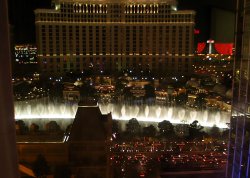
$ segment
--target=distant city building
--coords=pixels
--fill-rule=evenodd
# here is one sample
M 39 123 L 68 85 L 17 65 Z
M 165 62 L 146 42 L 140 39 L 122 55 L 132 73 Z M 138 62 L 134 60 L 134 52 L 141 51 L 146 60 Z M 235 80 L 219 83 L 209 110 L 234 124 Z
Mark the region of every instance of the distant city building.
M 53 2 L 55 9 L 39 9 L 35 10 L 35 19 L 37 39 L 39 65 L 42 73 L 49 75 L 62 75 L 66 72 L 72 71 L 77 72 L 81 72 L 85 70 L 92 70 L 97 73 L 114 73 L 126 70 L 131 73 L 142 73 L 145 71 L 151 74 L 162 75 L 162 74 L 177 75 L 189 74 L 192 70 L 192 60 L 194 56 L 194 24 L 195 12 L 186 10 L 178 11 L 176 0 L 142 0 L 134 1 L 124 0 L 120 1 L 110 0 L 98 1 L 76 0 L 58 0 Z
M 21 64 L 36 64 L 37 62 L 37 47 L 33 45 L 27 44 L 23 45 L 15 45 L 14 49 L 15 61 L 16 63 Z
M 219 43 L 215 41 L 210 39 L 205 42 L 201 42 L 197 44 L 195 61 L 194 62 L 194 72 L 195 74 L 212 76 L 216 80 L 227 77 L 231 79 L 232 78 L 233 62 L 233 58 L 234 44 L 232 43 Z
M 233 53 L 233 43 L 220 43 L 216 42 L 213 40 L 207 40 L 207 42 L 201 42 L 197 44 L 197 46 L 196 53 L 199 54 L 215 54 L 228 55 L 232 55 Z
M 79 101 L 80 99 L 80 92 L 78 88 L 72 83 L 64 83 L 63 95 L 63 99 L 66 101 Z
M 250 147 L 249 143 L 250 125 L 250 87 L 249 82 L 250 72 L 249 74 L 250 59 L 249 55 L 250 51 L 250 0 L 237 0 L 236 29 L 235 35 L 236 39 L 235 44 L 235 58 L 233 90 L 232 110 L 232 114 L 230 126 L 230 134 L 229 151 L 227 173 L 227 178 L 245 178 L 250 177 Z

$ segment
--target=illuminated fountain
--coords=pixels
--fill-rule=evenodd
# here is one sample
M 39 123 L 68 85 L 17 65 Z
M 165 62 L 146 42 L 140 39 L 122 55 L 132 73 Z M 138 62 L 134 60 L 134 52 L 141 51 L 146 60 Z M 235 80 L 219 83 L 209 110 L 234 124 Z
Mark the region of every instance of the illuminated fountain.
M 17 120 L 22 119 L 26 124 L 28 126 L 34 123 L 38 124 L 40 128 L 44 128 L 46 124 L 50 121 L 52 121 L 56 120 L 62 129 L 65 129 L 68 125 L 72 123 L 74 117 L 77 110 L 78 105 L 77 103 L 69 104 L 71 103 L 50 102 L 46 99 L 41 99 L 37 100 L 23 101 L 16 102 L 14 107 L 15 111 L 15 119 Z
M 229 112 L 220 111 L 196 110 L 189 108 L 168 107 L 164 106 L 150 105 L 139 105 L 132 106 L 134 105 L 116 104 L 110 104 L 106 105 L 100 105 L 100 109 L 104 115 L 105 114 L 112 111 L 112 118 L 119 120 L 128 120 L 135 117 L 138 121 L 151 122 L 160 122 L 164 120 L 168 120 L 172 123 L 176 124 L 184 122 L 188 124 L 194 122 L 192 121 L 197 120 L 201 125 L 210 127 L 214 125 L 214 124 L 221 128 L 225 128 L 227 127 L 226 123 L 229 123 L 230 116 Z
M 76 111 L 78 106 L 77 103 L 72 104 L 66 103 L 53 102 L 43 101 L 45 102 L 37 101 L 31 101 L 25 102 L 21 101 L 23 102 L 16 102 L 15 105 L 15 118 L 18 119 L 29 119 L 48 118 L 52 119 L 55 118 L 66 119 L 70 118 L 74 118 Z
M 160 122 L 164 120 L 168 120 L 174 124 L 183 123 L 183 122 L 188 124 L 196 120 L 203 126 L 212 126 L 215 124 L 219 127 L 226 128 L 230 118 L 230 113 L 222 111 L 195 110 L 190 108 L 184 108 L 172 107 L 153 105 L 139 105 L 117 104 L 113 104 L 99 104 L 101 112 L 104 114 L 111 112 L 114 119 L 126 121 L 132 118 L 136 118 L 139 121 L 151 123 L 154 122 Z M 56 120 L 61 127 L 64 128 L 73 121 L 78 105 L 75 103 L 69 103 L 49 102 L 46 100 L 34 101 L 24 101 L 15 103 L 15 118 L 24 120 L 28 124 L 38 121 L 40 125 L 41 125 L 49 120 Z

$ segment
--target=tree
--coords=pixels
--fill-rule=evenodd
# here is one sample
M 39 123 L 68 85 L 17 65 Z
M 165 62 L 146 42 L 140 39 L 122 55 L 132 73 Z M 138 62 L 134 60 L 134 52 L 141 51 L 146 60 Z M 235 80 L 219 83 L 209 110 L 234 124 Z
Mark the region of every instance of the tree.
M 187 124 L 179 124 L 175 126 L 175 131 L 177 136 L 182 138 L 188 136 L 189 135 L 189 131 L 188 126 Z
M 215 138 L 219 138 L 221 135 L 220 129 L 215 125 L 210 129 L 210 133 L 211 137 Z
M 22 120 L 18 120 L 15 122 L 16 128 L 16 133 L 18 134 L 22 134 L 20 135 L 25 134 L 28 132 L 28 127 L 26 126 L 24 121 Z
M 205 127 L 201 126 L 197 120 L 196 120 L 194 121 L 190 124 L 190 128 L 192 128 L 200 131 L 201 130 Z
M 138 119 L 133 118 L 131 119 L 130 119 L 126 125 L 126 131 L 127 135 L 131 138 L 131 137 L 135 137 L 140 135 L 140 131 L 141 127 L 138 121 L 136 120 Z
M 39 131 L 39 126 L 37 124 L 33 123 L 30 125 L 29 131 L 33 133 L 35 133 Z
M 33 171 L 35 175 L 39 178 L 45 178 L 46 176 L 49 172 L 49 167 L 45 158 L 43 155 L 39 154 L 38 156 L 37 154 L 37 157 L 33 164 Z
M 158 128 L 160 129 L 159 133 L 160 131 L 160 136 L 163 137 L 170 137 L 174 136 L 174 127 L 170 121 L 165 120 L 163 121 L 158 123 Z
M 46 127 L 45 125 L 46 131 L 47 131 L 51 133 L 51 132 L 54 133 L 62 131 L 61 130 L 60 126 L 58 125 L 56 121 L 50 121 L 50 122 L 46 124 Z
M 149 125 L 151 126 L 145 127 L 143 129 L 143 136 L 148 137 L 155 137 L 156 133 L 156 129 L 153 125 Z
M 204 127 L 200 125 L 198 121 L 196 120 L 192 122 L 189 126 L 189 139 L 195 139 L 195 138 L 199 139 L 203 137 L 204 133 L 203 131 L 202 133 L 202 130 Z

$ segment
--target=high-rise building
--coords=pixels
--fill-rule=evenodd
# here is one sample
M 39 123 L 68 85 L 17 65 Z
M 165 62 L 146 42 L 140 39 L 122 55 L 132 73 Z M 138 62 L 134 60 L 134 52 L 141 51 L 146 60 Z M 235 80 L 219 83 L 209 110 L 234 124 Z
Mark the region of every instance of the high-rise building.
M 15 59 L 15 63 L 24 64 L 32 64 L 37 63 L 37 48 L 35 46 L 27 44 L 23 45 L 15 45 L 14 49 Z
M 97 73 L 115 73 L 124 70 L 128 70 L 128 72 L 149 72 L 155 74 L 165 74 L 178 75 L 189 74 L 192 70 L 192 61 L 194 54 L 194 49 L 193 45 L 194 37 L 194 25 L 195 11 L 177 11 L 177 0 L 135 0 L 137 1 L 123 0 L 119 1 L 113 0 L 95 0 L 91 1 L 85 0 L 53 0 L 54 9 L 39 9 L 35 10 L 35 19 L 37 39 L 38 55 L 38 59 L 42 73 L 50 75 L 61 75 L 66 72 L 73 71 L 80 72 L 91 69 Z
M 237 0 L 236 28 L 235 35 L 235 51 L 234 74 L 233 91 L 232 114 L 230 126 L 230 134 L 228 158 L 227 175 L 228 178 L 245 178 L 250 177 L 250 137 L 250 78 L 250 38 L 250 0 Z

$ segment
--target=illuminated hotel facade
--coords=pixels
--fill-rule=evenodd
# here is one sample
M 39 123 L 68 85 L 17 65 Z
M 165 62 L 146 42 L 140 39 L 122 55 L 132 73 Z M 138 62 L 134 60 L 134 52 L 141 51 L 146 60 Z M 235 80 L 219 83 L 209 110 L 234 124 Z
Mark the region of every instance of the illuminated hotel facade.
M 15 45 L 14 49 L 15 57 L 15 62 L 21 64 L 32 64 L 37 63 L 37 49 L 36 47 L 32 45 L 27 44 L 25 45 Z
M 234 73 L 233 91 L 232 114 L 230 126 L 230 133 L 228 161 L 227 171 L 226 178 L 245 178 L 250 177 L 250 81 L 249 83 L 250 77 L 250 0 L 237 0 L 236 28 L 235 35 L 235 50 Z
M 126 70 L 129 72 L 135 72 L 148 71 L 153 74 L 160 75 L 177 75 L 190 74 L 192 71 L 192 60 L 194 56 L 194 25 L 195 11 L 177 11 L 177 2 L 174 0 L 138 0 L 134 1 L 126 0 L 117 1 L 113 0 L 92 1 L 82 0 L 58 0 L 54 2 L 54 9 L 39 9 L 35 10 L 35 19 L 37 39 L 38 56 L 41 72 L 50 75 L 60 75 L 70 71 L 81 72 L 85 70 L 92 69 L 96 72 L 105 73 L 114 73 Z

